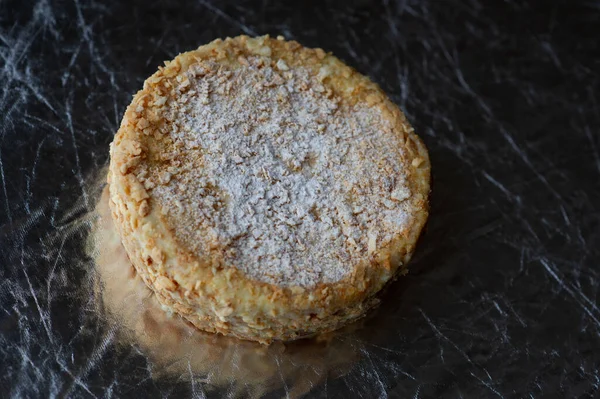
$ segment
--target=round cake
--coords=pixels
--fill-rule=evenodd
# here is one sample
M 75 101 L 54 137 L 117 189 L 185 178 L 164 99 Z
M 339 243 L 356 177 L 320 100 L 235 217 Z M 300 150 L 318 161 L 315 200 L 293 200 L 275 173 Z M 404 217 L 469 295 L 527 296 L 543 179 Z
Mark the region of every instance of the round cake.
M 403 273 L 427 218 L 430 168 L 427 150 L 402 113 L 373 82 L 321 49 L 309 49 L 281 38 L 239 36 L 213 42 L 178 56 L 145 81 L 143 89 L 134 96 L 111 146 L 108 179 L 112 215 L 123 244 L 135 268 L 166 310 L 179 314 L 200 329 L 267 343 L 273 340 L 290 340 L 330 331 L 356 319 L 377 303 L 376 294 L 394 277 Z

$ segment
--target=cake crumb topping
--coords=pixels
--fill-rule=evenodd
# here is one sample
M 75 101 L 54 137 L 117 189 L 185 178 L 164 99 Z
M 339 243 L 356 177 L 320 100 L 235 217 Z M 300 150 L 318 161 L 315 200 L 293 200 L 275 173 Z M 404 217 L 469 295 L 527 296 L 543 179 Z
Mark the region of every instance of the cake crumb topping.
M 289 67 L 283 60 L 264 62 L 268 57 L 249 56 L 239 60 L 237 66 L 209 61 L 200 61 L 178 76 L 169 91 L 154 99 L 154 105 L 161 108 L 166 125 L 161 134 L 167 135 L 173 145 L 159 147 L 153 156 L 162 162 L 139 165 L 138 176 L 164 214 L 178 241 L 199 256 L 221 250 L 224 261 L 242 271 L 250 278 L 277 285 L 311 287 L 321 283 L 334 283 L 350 275 L 355 266 L 372 256 L 402 231 L 410 217 L 408 200 L 411 194 L 407 181 L 401 137 L 381 114 L 379 109 L 362 102 L 352 105 L 341 102 L 309 69 Z M 145 203 L 139 210 L 141 215 L 149 212 Z

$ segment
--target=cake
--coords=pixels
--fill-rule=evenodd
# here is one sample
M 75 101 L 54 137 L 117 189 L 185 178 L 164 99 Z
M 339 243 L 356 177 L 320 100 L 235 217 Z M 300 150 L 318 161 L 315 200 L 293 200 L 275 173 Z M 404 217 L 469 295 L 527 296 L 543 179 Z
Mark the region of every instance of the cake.
M 240 36 L 216 41 L 177 56 L 145 81 L 143 89 L 135 95 L 111 144 L 108 180 L 111 213 L 122 242 L 134 267 L 166 310 L 181 315 L 199 329 L 266 343 L 276 340 L 291 340 L 333 330 L 364 315 L 377 301 L 377 294 L 386 284 L 405 271 L 428 215 L 430 167 L 427 150 L 404 116 L 376 84 L 321 49 L 310 49 L 282 38 Z

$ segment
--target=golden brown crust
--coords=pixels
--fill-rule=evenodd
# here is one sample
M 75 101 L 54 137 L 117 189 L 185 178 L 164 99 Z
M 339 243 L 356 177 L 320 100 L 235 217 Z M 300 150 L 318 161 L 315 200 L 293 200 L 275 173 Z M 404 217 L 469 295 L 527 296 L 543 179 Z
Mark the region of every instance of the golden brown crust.
M 376 303 L 375 294 L 402 269 L 404 271 L 428 215 L 430 164 L 425 146 L 413 131 L 402 112 L 387 97 L 378 86 L 321 49 L 306 49 L 296 42 L 265 37 L 251 38 L 242 36 L 212 42 L 193 51 L 181 54 L 145 81 L 143 90 L 137 93 L 127 111 L 111 146 L 111 160 L 108 178 L 112 214 L 123 243 L 135 268 L 165 307 L 178 313 L 202 330 L 263 342 L 294 339 L 335 329 L 361 316 Z M 200 61 L 210 59 L 223 64 L 243 65 L 246 57 L 259 56 L 266 62 L 280 65 L 284 68 L 306 67 L 320 79 L 325 87 L 347 104 L 363 103 L 378 109 L 391 125 L 403 144 L 407 181 L 411 194 L 410 201 L 411 217 L 404 230 L 399 232 L 388 246 L 377 249 L 376 256 L 357 266 L 349 276 L 338 282 L 326 284 L 320 283 L 313 287 L 281 286 L 251 279 L 239 270 L 224 263 L 218 247 L 201 258 L 177 242 L 172 229 L 142 181 L 139 164 L 163 162 L 155 158 L 156 148 L 178 145 L 162 133 L 169 128 L 169 122 L 161 118 L 161 107 L 167 102 L 171 87 L 187 84 L 181 74 Z

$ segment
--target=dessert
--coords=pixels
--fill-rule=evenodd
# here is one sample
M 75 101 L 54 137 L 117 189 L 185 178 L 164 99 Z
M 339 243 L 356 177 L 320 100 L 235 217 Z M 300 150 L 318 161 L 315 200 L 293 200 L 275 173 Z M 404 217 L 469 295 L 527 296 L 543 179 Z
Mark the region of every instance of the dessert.
M 430 167 L 427 151 L 397 106 L 392 103 L 376 84 L 321 49 L 309 49 L 281 38 L 240 36 L 216 41 L 179 56 L 148 78 L 129 106 L 112 144 L 108 178 L 112 216 L 133 266 L 166 309 L 179 314 L 202 330 L 268 343 L 274 340 L 290 340 L 330 331 L 364 315 L 377 302 L 376 295 L 393 277 L 403 273 L 427 218 Z

